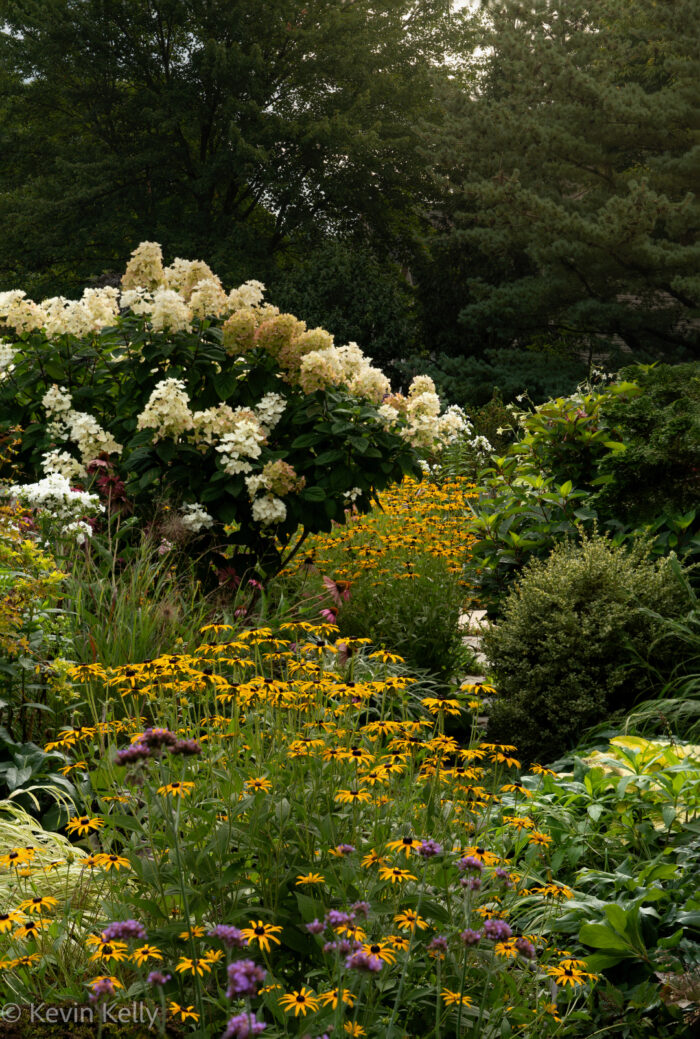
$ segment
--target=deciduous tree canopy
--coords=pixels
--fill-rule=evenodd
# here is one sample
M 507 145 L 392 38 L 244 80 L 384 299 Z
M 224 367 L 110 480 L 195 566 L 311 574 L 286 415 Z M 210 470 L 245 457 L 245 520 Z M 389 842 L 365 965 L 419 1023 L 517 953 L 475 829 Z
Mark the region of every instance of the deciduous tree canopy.
M 416 124 L 434 105 L 434 77 L 442 73 L 451 23 L 450 0 L 146 0 L 3 0 L 0 60 L 3 70 L 3 154 L 13 156 L 12 167 L 4 163 L 0 204 L 3 243 L 0 264 L 5 271 L 63 266 L 65 273 L 90 273 L 120 261 L 141 238 L 160 238 L 169 250 L 204 257 L 229 276 L 258 274 L 288 235 L 310 230 L 338 233 L 360 226 L 375 242 L 394 238 L 425 185 L 424 165 L 416 156 Z

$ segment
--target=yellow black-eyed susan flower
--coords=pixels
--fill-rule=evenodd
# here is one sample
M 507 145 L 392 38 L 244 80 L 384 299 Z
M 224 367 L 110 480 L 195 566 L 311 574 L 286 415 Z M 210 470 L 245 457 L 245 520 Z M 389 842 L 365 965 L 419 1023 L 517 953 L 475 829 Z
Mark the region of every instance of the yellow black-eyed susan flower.
M 366 803 L 372 801 L 372 796 L 369 790 L 359 788 L 341 789 L 335 795 L 334 800 L 341 804 Z
M 280 939 L 276 937 L 276 934 L 282 931 L 282 927 L 278 925 L 274 925 L 258 920 L 256 921 L 252 920 L 248 928 L 241 929 L 241 933 L 251 943 L 256 942 L 264 952 L 270 952 L 270 942 L 280 945 L 281 943 Z
M 379 959 L 390 964 L 396 963 L 396 952 L 388 941 L 379 941 L 381 942 L 367 943 L 363 944 L 363 951 L 370 955 L 376 956 Z
M 12 930 L 13 926 L 18 923 L 21 923 L 25 920 L 23 914 L 17 910 L 13 910 L 9 912 L 0 913 L 0 933 L 4 933 Z
M 296 879 L 296 884 L 297 886 L 322 883 L 324 882 L 324 876 L 318 873 L 311 872 L 305 875 L 298 875 Z
M 158 788 L 157 792 L 160 794 L 183 798 L 190 795 L 196 784 L 192 781 L 176 781 L 164 785 Z
M 394 921 L 401 930 L 413 930 L 417 927 L 423 930 L 428 927 L 427 921 L 421 917 L 414 910 L 408 909 L 394 916 Z
M 314 996 L 312 991 L 303 986 L 300 989 L 284 995 L 279 998 L 279 1003 L 287 1013 L 294 1011 L 295 1018 L 301 1015 L 305 1016 L 308 1011 L 316 1012 L 319 1008 L 319 998 Z
M 172 1000 L 168 1005 L 170 1015 L 174 1017 L 179 1017 L 181 1021 L 191 1020 L 197 1022 L 200 1016 L 194 1009 L 192 1005 L 184 1007 Z
M 457 1005 L 468 1006 L 472 1004 L 472 999 L 467 995 L 447 989 L 443 989 L 441 992 L 441 997 L 446 1006 Z
M 205 974 L 211 972 L 211 965 L 206 959 L 202 958 L 181 957 L 178 963 L 175 967 L 175 971 L 179 973 L 189 973 L 201 977 Z
M 339 1001 L 353 1008 L 356 997 L 350 990 L 345 988 L 341 990 L 336 987 L 318 995 L 319 1002 L 324 1006 L 329 1006 L 333 1009 L 337 1008 Z
M 35 896 L 20 903 L 19 909 L 28 913 L 33 913 L 40 914 L 52 911 L 58 904 L 58 900 L 52 896 Z
M 113 853 L 108 854 L 101 853 L 95 857 L 98 861 L 98 865 L 109 871 L 114 869 L 118 872 L 122 869 L 130 869 L 131 865 L 128 859 Z
M 554 981 L 557 986 L 564 987 L 568 985 L 573 988 L 584 984 L 596 976 L 586 973 L 576 966 L 565 964 L 558 965 L 546 968 L 546 972 Z
M 77 816 L 70 819 L 65 827 L 68 832 L 80 836 L 85 836 L 100 829 L 104 824 L 102 819 L 97 817 L 83 816 Z
M 392 884 L 398 883 L 402 884 L 410 880 L 415 880 L 418 878 L 408 870 L 389 866 L 382 866 L 379 870 L 379 875 L 382 880 L 390 880 Z
M 146 944 L 134 949 L 131 956 L 132 960 L 140 967 L 145 963 L 151 960 L 162 960 L 163 957 L 160 949 L 152 945 Z
M 421 845 L 421 841 L 416 838 L 406 836 L 405 837 L 388 842 L 386 846 L 388 850 L 395 851 L 404 852 L 406 858 L 410 857 L 412 851 L 417 849 Z

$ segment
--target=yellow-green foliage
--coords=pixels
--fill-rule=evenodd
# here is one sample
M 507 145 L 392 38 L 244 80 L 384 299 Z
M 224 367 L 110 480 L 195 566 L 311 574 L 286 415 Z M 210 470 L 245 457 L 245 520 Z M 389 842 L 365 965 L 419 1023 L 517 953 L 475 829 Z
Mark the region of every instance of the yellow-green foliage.
M 0 654 L 12 658 L 31 652 L 29 632 L 32 620 L 37 610 L 46 609 L 54 605 L 60 596 L 63 574 L 57 570 L 54 560 L 38 546 L 23 529 L 22 515 L 17 508 L 1 507 L 0 512 Z

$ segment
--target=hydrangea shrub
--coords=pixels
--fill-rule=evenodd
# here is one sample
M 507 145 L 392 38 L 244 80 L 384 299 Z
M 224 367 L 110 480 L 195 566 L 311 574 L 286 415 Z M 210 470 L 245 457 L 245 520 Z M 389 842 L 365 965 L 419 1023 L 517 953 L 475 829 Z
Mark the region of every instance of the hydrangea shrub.
M 264 286 L 252 280 L 228 293 L 205 262 L 178 259 L 165 268 L 159 244 L 145 241 L 133 253 L 120 287 L 86 289 L 80 301 L 56 297 L 36 304 L 18 289 L 0 294 L 0 321 L 5 337 L 0 347 L 0 400 L 4 420 L 23 427 L 21 460 L 27 475 L 37 480 L 59 476 L 73 484 L 89 480 L 97 464 L 109 463 L 138 514 L 147 519 L 158 501 L 176 509 L 187 532 L 221 538 L 225 526 L 228 538 L 271 570 L 280 564 L 280 552 L 297 530 L 328 530 L 333 521 L 343 522 L 349 502 L 361 513 L 370 507 L 375 492 L 419 469 L 421 458 L 438 456 L 445 444 L 470 427 L 459 408 L 443 410 L 430 377 L 415 377 L 406 395 L 392 392 L 388 379 L 354 343 L 336 347 L 332 336 L 264 302 Z

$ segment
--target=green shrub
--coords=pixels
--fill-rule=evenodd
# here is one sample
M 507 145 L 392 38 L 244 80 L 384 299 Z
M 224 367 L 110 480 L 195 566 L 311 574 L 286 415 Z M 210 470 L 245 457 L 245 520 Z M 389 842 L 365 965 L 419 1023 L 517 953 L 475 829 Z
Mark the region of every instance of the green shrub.
M 398 555 L 385 560 L 382 570 L 364 572 L 352 585 L 350 600 L 341 605 L 337 619 L 342 636 L 367 636 L 374 642 L 400 654 L 411 667 L 448 677 L 456 670 L 465 655 L 459 623 L 465 592 L 457 577 L 450 573 L 445 561 L 425 553 L 408 560 Z
M 601 462 L 600 472 L 609 479 L 597 496 L 601 513 L 614 514 L 632 525 L 653 520 L 661 514 L 682 514 L 695 508 L 700 500 L 700 364 L 696 362 L 682 365 L 636 366 L 619 373 L 626 379 L 634 379 L 642 392 L 630 400 L 623 397 L 606 397 L 602 403 L 601 416 L 606 425 L 615 428 L 625 445 L 625 450 L 607 455 Z
M 650 561 L 647 546 L 637 542 L 628 550 L 600 536 L 584 537 L 579 545 L 568 542 L 557 545 L 547 560 L 532 560 L 505 601 L 502 620 L 488 631 L 483 641 L 500 695 L 489 712 L 489 740 L 515 744 L 525 760 L 554 760 L 578 742 L 584 729 L 625 712 L 648 693 L 654 682 L 648 664 L 670 673 L 673 651 L 661 641 L 652 648 L 665 618 L 676 616 L 683 610 L 683 596 L 670 559 Z M 657 618 L 644 611 L 653 608 Z

